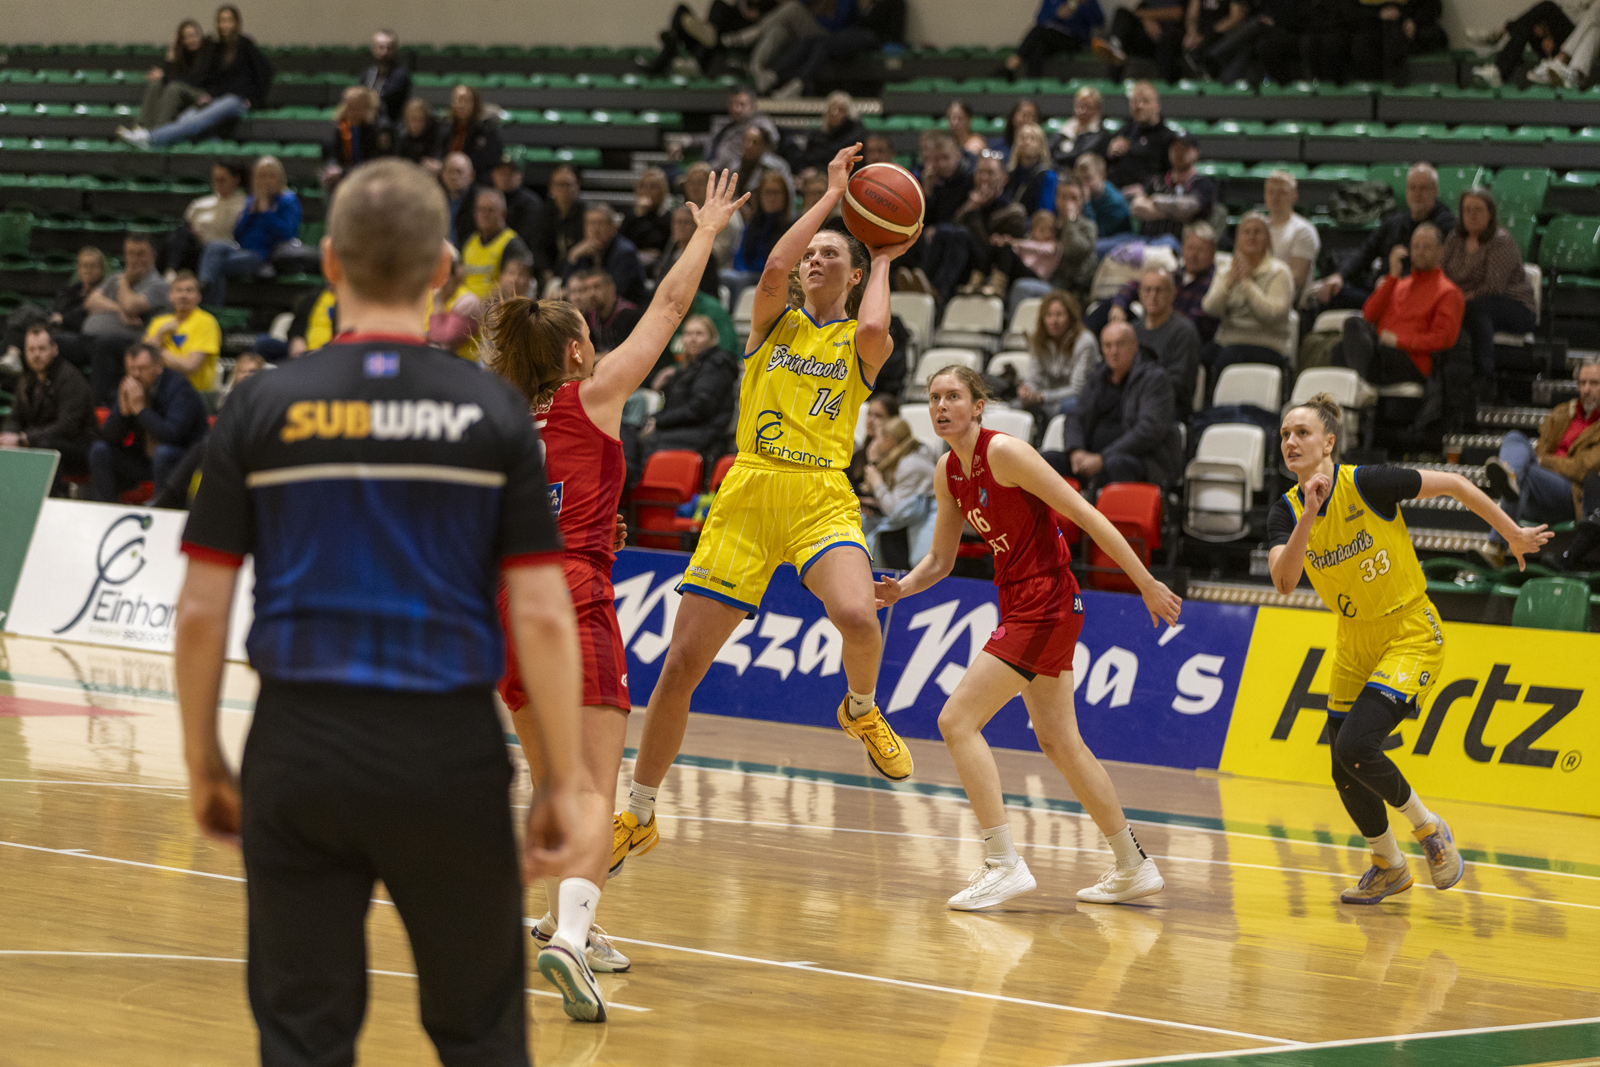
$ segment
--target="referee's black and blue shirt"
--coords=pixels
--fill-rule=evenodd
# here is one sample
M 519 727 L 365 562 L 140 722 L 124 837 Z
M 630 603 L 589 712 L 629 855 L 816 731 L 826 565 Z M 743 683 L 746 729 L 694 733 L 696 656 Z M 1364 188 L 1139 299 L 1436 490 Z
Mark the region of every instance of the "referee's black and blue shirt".
M 277 680 L 436 693 L 494 685 L 504 665 L 495 598 L 501 567 L 560 561 L 561 541 L 548 506 L 540 443 L 523 398 L 496 376 L 412 337 L 352 334 L 268 374 L 250 377 L 225 406 L 208 444 L 203 476 L 183 537 L 190 557 L 238 565 L 248 553 L 255 559 L 255 619 L 247 640 L 250 662 L 262 676 Z

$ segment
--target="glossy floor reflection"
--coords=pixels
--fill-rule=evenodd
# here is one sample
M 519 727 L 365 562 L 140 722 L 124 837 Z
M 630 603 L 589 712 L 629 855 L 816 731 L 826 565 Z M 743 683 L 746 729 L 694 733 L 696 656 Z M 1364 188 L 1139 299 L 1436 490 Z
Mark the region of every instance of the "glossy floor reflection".
M 1345 1045 L 1363 1039 L 1498 1029 L 1408 1042 L 1407 1063 L 1522 1064 L 1600 1056 L 1600 825 L 1595 820 L 1468 804 L 1441 804 L 1474 862 L 1457 890 L 1416 889 L 1374 909 L 1340 906 L 1336 894 L 1366 866 L 1332 789 L 1115 765 L 1111 770 L 1143 844 L 1162 866 L 1168 889 L 1136 907 L 1079 906 L 1073 893 L 1099 876 L 1110 855 L 1051 767 L 1038 754 L 999 753 L 1016 836 L 1040 888 L 994 912 L 962 915 L 943 906 L 983 856 L 976 828 L 941 745 L 914 741 L 918 781 L 895 788 L 869 775 L 860 747 L 837 732 L 696 715 L 679 766 L 661 791 L 662 844 L 630 862 L 607 890 L 599 918 L 635 962 L 633 973 L 600 979 L 617 1011 L 603 1028 L 569 1023 L 535 971 L 530 971 L 532 1034 L 538 1064 L 911 1064 L 1045 1067 L 1260 1050 L 1241 1064 L 1392 1063 L 1393 1041 Z M 0 637 L 0 1064 L 253 1064 L 254 1030 L 245 1002 L 242 868 L 236 853 L 198 837 L 188 813 L 168 658 Z M 372 1003 L 360 1053 L 368 1064 L 436 1063 L 416 1018 L 411 958 L 392 907 L 371 910 Z M 235 756 L 247 728 L 256 683 L 247 669 L 229 668 L 224 734 Z

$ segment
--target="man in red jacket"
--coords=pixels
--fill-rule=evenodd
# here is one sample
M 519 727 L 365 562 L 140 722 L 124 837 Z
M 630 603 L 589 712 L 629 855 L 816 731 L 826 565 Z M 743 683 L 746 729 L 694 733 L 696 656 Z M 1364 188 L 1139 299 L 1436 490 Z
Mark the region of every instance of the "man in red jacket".
M 1421 223 L 1412 234 L 1409 251 L 1397 245 L 1391 252 L 1389 273 L 1364 304 L 1361 317 L 1346 320 L 1341 344 L 1332 354 L 1333 363 L 1357 370 L 1369 383 L 1378 386 L 1412 382 L 1426 385 L 1425 402 L 1413 427 L 1431 439 L 1442 432 L 1462 432 L 1473 423 L 1472 367 L 1467 349 L 1461 344 L 1464 295 L 1440 270 L 1442 238 L 1433 223 Z

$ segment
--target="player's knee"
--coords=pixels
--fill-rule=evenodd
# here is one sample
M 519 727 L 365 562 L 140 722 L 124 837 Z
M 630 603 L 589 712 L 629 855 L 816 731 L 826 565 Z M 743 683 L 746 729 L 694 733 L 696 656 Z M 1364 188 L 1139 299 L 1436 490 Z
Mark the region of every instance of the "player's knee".
M 876 642 L 881 638 L 876 612 L 869 603 L 844 605 L 829 613 L 830 619 L 846 641 L 853 642 Z
M 938 716 L 938 727 L 942 738 L 947 741 L 970 731 L 957 708 L 947 703 Z

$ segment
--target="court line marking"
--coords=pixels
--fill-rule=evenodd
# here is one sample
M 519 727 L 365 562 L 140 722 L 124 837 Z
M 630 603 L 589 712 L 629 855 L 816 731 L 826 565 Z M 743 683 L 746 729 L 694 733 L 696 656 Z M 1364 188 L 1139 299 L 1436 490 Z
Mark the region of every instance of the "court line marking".
M 161 790 L 187 793 L 187 785 L 168 785 L 149 783 L 136 783 L 89 781 L 40 779 L 0 778 L 0 783 L 77 786 L 86 786 Z
M 791 783 L 798 781 L 830 785 L 835 788 L 894 793 L 907 796 L 966 802 L 959 787 L 925 783 L 898 783 L 871 779 L 842 772 L 823 772 L 794 767 L 789 774 L 746 770 L 736 766 L 723 767 L 710 765 L 714 758 L 680 755 L 673 763 L 681 767 Z M 1294 830 L 1303 836 L 1293 837 L 1198 825 L 1185 816 L 1165 819 L 1129 818 L 1130 823 L 1216 835 L 1279 843 L 1286 842 L 1358 853 L 1367 851 L 1366 847 L 1316 840 L 1316 831 Z M 127 696 L 134 699 L 175 704 L 175 694 L 160 690 L 137 689 L 106 683 L 70 684 L 51 679 L 0 670 L 0 683 L 26 685 L 84 693 L 93 692 Z M 1050 798 L 1022 798 L 1012 794 L 1013 799 L 1003 804 L 1007 809 L 1032 812 L 1043 811 L 1083 818 L 1089 817 L 1077 803 Z M 1507 864 L 1474 858 L 1468 862 L 1483 867 L 1596 881 L 1600 881 L 1600 875 L 1518 864 Z M 220 701 L 223 711 L 239 714 L 253 714 L 253 702 L 231 698 Z M 1424 855 L 1421 848 L 1402 841 L 1401 850 L 1416 856 Z M 839 777 L 860 777 L 869 785 L 840 781 Z M 737 764 L 745 761 L 715 759 L 717 763 Z M 629 748 L 625 753 L 630 759 L 638 750 Z M 508 743 L 516 744 L 514 735 L 507 734 Z M 1141 812 L 1145 814 L 1177 815 L 1173 813 Z
M 1333 1040 L 1303 1044 L 1291 1051 L 1299 1052 L 1331 1048 L 1353 1047 L 1390 1042 L 1401 1042 L 1565 1027 L 1600 1023 L 1600 1016 L 1586 1018 L 1463 1029 Z M 1168 1055 L 1156 1057 L 1080 1062 L 1062 1065 L 1062 1067 L 1137 1067 L 1143 1065 L 1218 1059 L 1269 1054 L 1286 1050 L 1269 1048 L 1229 1050 L 1213 1052 Z
M 630 938 L 611 936 L 612 941 L 810 973 L 855 979 L 900 987 L 962 996 L 1030 1007 L 1042 1008 L 1167 1028 L 1173 1028 L 1233 1037 L 1240 1037 L 1273 1045 L 1268 1051 L 1296 1050 L 1305 1046 L 1303 1042 L 1170 1020 L 1166 1020 L 969 990 L 818 966 L 810 963 L 781 961 Z
M 247 963 L 247 959 L 171 954 L 56 950 L 10 950 L 0 949 L 0 956 L 90 957 L 101 958 L 145 959 L 220 962 L 243 964 Z M 417 979 L 417 975 L 412 973 L 367 968 L 367 974 Z M 606 1007 L 642 1013 L 654 1010 L 607 1000 Z M 561 998 L 561 994 L 552 991 L 525 988 L 524 993 L 539 996 Z

